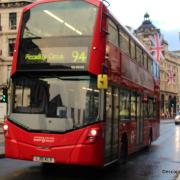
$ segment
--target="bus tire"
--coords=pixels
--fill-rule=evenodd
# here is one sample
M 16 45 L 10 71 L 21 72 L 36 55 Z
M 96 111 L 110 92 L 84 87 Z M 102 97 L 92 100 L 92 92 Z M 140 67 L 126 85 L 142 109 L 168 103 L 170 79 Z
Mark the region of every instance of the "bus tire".
M 128 143 L 127 136 L 124 136 L 121 141 L 120 155 L 119 159 L 119 163 L 122 164 L 126 164 L 128 159 Z

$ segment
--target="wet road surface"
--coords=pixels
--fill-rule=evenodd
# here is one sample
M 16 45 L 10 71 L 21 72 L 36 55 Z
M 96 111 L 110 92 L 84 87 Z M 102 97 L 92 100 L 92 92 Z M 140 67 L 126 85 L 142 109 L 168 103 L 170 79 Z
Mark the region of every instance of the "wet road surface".
M 101 169 L 96 169 L 87 167 L 67 166 L 56 165 L 45 167 L 38 163 L 26 161 L 22 161 L 9 159 L 4 158 L 0 159 L 0 180 L 29 180 L 36 179 L 40 180 L 44 179 L 49 180 L 97 180 L 103 179 L 106 180 L 180 180 L 180 125 L 176 125 L 176 126 L 172 123 L 165 124 L 161 124 L 161 134 L 160 138 L 156 141 L 152 143 L 150 150 L 142 150 L 141 152 L 137 153 L 131 157 L 126 165 L 113 165 L 107 168 Z

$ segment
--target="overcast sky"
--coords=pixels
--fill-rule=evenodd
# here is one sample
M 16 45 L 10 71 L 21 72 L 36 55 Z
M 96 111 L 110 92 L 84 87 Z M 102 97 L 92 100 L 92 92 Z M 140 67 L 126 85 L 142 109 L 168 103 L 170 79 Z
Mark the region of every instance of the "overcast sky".
M 168 1 L 164 0 L 149 0 L 151 1 L 145 0 L 107 0 L 111 3 L 110 8 L 115 16 L 117 17 L 122 24 L 130 26 L 134 29 L 136 29 L 141 25 L 143 20 L 144 20 L 144 15 L 146 12 L 150 15 L 150 19 L 153 24 L 158 28 L 162 31 L 161 32 L 164 36 L 165 40 L 167 40 L 169 44 L 169 50 L 179 50 L 180 48 L 179 34 L 180 30 L 180 0 L 172 0 Z

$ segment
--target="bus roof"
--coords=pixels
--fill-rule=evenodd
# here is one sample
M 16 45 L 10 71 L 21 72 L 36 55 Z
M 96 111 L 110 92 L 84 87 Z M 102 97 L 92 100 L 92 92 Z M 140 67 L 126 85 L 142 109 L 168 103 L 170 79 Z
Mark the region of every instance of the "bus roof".
M 38 0 L 34 2 L 33 3 L 28 5 L 23 8 L 23 11 L 26 11 L 35 6 L 39 4 L 52 2 L 56 2 L 69 1 L 84 1 L 92 4 L 98 7 L 101 6 L 99 5 L 103 3 L 99 0 Z

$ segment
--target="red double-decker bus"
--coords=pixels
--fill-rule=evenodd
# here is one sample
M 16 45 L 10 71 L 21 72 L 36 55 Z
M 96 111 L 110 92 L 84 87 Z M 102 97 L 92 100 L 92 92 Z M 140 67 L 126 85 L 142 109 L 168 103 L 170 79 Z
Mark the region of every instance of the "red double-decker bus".
M 10 113 L 3 126 L 5 138 L 5 153 L 6 157 L 48 163 L 72 164 L 96 166 L 105 166 L 117 161 L 125 161 L 130 154 L 148 145 L 159 137 L 159 65 L 151 56 L 141 43 L 118 22 L 113 16 L 104 3 L 98 0 L 43 0 L 24 7 L 20 23 L 13 57 Z

